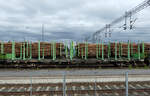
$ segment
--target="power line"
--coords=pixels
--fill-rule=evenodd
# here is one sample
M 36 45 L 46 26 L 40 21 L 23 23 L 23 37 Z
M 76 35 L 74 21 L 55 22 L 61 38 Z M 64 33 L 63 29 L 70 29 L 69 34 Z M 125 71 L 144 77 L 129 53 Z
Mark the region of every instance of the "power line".
M 146 0 L 137 6 L 126 12 L 125 13 L 124 15 L 116 19 L 109 24 L 107 24 L 111 27 L 124 20 L 125 20 L 124 29 L 125 31 L 126 29 L 127 23 L 126 25 L 127 21 L 126 23 L 127 18 L 128 18 L 137 13 L 149 6 L 150 6 L 150 0 Z M 107 26 L 104 27 L 97 31 L 91 36 L 93 37 L 90 36 L 86 38 L 88 40 L 92 38 L 92 40 L 96 40 L 94 39 L 97 38 L 98 34 L 100 34 L 106 30 L 107 28 Z M 131 29 L 131 26 L 130 27 Z

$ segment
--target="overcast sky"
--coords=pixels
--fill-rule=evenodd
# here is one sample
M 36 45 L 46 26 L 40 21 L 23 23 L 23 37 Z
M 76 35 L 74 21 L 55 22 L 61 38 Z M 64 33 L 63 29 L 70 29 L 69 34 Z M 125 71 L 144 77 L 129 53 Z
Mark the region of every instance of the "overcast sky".
M 42 35 L 41 37 L 42 24 L 44 24 L 44 30 L 45 41 L 60 40 L 74 40 L 78 41 L 83 40 L 84 37 L 95 32 L 96 31 L 112 21 L 117 18 L 124 14 L 124 13 L 144 1 L 142 0 L 0 0 L 0 40 L 8 41 L 9 40 L 23 41 L 25 39 L 34 41 L 41 40 Z M 150 7 L 148 7 L 140 12 L 134 16 L 134 18 L 138 18 L 134 25 L 136 27 L 138 27 L 131 31 L 127 30 L 128 31 L 119 31 L 123 29 L 122 28 L 115 30 L 112 34 L 112 38 L 108 39 L 115 40 L 137 40 L 150 41 L 149 37 L 150 35 L 149 30 L 150 32 L 149 24 L 150 26 Z M 123 22 L 115 26 L 116 27 L 123 25 Z

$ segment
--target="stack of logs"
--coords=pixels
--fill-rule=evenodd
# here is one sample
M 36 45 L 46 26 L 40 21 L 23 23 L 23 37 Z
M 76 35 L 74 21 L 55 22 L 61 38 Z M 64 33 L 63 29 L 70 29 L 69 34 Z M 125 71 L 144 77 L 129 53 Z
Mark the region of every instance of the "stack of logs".
M 52 57 L 53 53 L 53 47 L 55 51 L 56 49 L 56 56 L 63 56 L 65 55 L 64 50 L 65 50 L 64 48 L 64 44 L 62 43 L 53 43 L 55 44 L 44 42 L 40 42 L 40 55 L 42 58 L 44 52 L 44 56 L 45 58 L 48 57 L 46 58 Z M 38 47 L 38 42 L 30 43 L 32 44 L 25 42 L 26 43 L 22 42 L 15 42 L 15 53 L 16 57 L 20 57 L 21 52 L 21 50 L 23 55 L 25 52 L 25 57 L 30 57 L 30 47 L 31 49 L 32 57 L 35 58 L 39 57 L 38 56 L 38 50 L 39 52 Z M 4 54 L 8 54 L 10 53 L 11 55 L 12 51 L 12 42 L 6 42 L 4 43 L 4 47 L 3 51 L 4 49 Z M 1 52 L 1 47 L 0 49 Z M 53 46 L 54 44 L 54 48 Z M 22 49 L 21 47 L 22 45 Z M 1 43 L 0 45 L 1 46 Z
M 117 56 L 118 58 L 120 54 L 122 57 L 127 57 L 128 55 L 128 51 L 129 50 L 130 50 L 130 55 L 135 54 L 139 53 L 138 52 L 138 44 L 136 43 L 132 43 L 131 42 L 128 50 L 128 47 L 128 43 L 121 43 L 123 44 L 119 43 L 115 44 L 116 43 L 110 43 L 110 51 L 111 57 L 114 57 L 115 56 L 115 52 L 117 52 Z M 97 56 L 97 54 L 101 54 L 99 55 L 102 56 L 102 44 L 88 44 L 88 46 L 84 43 L 80 43 L 76 46 L 77 50 L 78 48 L 77 53 L 79 57 L 85 56 L 86 48 L 87 46 L 88 53 L 87 53 L 89 58 L 92 57 L 93 57 L 93 58 Z M 108 44 L 103 44 L 103 53 L 104 57 L 106 57 L 107 59 L 108 55 Z M 144 43 L 144 50 L 146 54 L 149 53 L 150 53 L 150 44 L 148 43 Z M 140 49 L 139 47 L 141 54 L 142 52 L 142 44 L 140 44 Z M 121 50 L 121 44 L 122 46 L 122 53 Z M 116 46 L 116 50 L 115 48 Z
M 108 53 L 110 53 L 110 57 L 114 57 L 116 52 L 117 52 L 117 56 L 118 58 L 121 52 L 120 47 L 122 44 L 122 52 L 121 56 L 123 57 L 127 57 L 128 55 L 128 51 L 130 48 L 130 55 L 137 54 L 139 50 L 137 49 L 140 49 L 140 53 L 142 53 L 142 42 L 140 45 L 136 43 L 130 43 L 130 47 L 128 50 L 128 43 L 122 43 L 120 46 L 120 43 L 110 43 L 110 51 L 107 49 L 109 49 L 109 45 L 107 44 L 103 44 L 103 55 L 106 59 L 108 57 Z M 54 43 L 40 42 L 40 56 L 42 57 L 44 52 L 44 57 L 47 58 L 49 58 L 53 56 L 53 50 L 54 48 L 56 53 L 55 53 L 57 57 L 64 57 L 66 55 L 65 52 L 65 47 L 63 43 Z M 80 43 L 75 46 L 77 50 L 76 49 L 77 56 L 81 57 L 84 56 L 85 56 L 85 52 L 88 52 L 86 53 L 88 57 L 89 58 L 94 58 L 98 55 L 100 58 L 102 55 L 102 44 L 90 44 Z M 38 42 L 30 43 L 32 44 L 25 42 L 15 42 L 15 53 L 16 57 L 20 57 L 20 56 L 22 52 L 22 57 L 25 52 L 25 57 L 30 57 L 30 45 L 32 45 L 31 50 L 32 56 L 33 58 L 37 58 L 38 56 Z M 12 42 L 6 42 L 2 45 L 4 45 L 3 52 L 4 50 L 4 54 L 12 53 Z M 148 54 L 150 53 L 150 44 L 148 43 L 144 43 L 144 51 L 147 55 Z M 0 47 L 0 51 L 1 53 L 1 49 Z M 1 47 L 1 42 L 0 45 Z M 21 47 L 22 45 L 22 49 Z M 139 47 L 141 48 L 138 48 Z M 69 53 L 69 50 L 68 51 Z M 88 51 L 85 51 L 86 50 Z

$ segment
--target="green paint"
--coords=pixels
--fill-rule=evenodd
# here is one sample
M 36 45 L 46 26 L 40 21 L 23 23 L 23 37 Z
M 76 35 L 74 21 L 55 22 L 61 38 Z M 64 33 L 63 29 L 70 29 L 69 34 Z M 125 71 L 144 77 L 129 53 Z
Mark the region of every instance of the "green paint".
M 70 60 L 74 59 L 73 58 L 73 41 L 71 41 L 70 46 Z
M 102 40 L 102 60 L 104 60 L 104 45 Z
M 12 45 L 12 60 L 16 59 L 15 58 L 15 42 L 13 40 Z
M 115 42 L 115 60 L 117 60 L 117 42 Z
M 88 54 L 88 42 L 86 42 L 85 45 L 85 60 L 87 60 Z
M 130 60 L 130 41 L 128 41 L 128 60 Z
M 55 45 L 54 47 L 54 42 L 52 43 L 52 47 L 53 53 L 52 51 L 53 60 L 55 60 L 54 53 L 54 49 Z
M 101 54 L 101 44 L 99 44 L 99 58 Z
M 5 59 L 11 59 L 12 58 L 12 54 L 6 54 L 5 57 Z
M 65 47 L 66 58 L 68 58 L 68 47 L 66 42 Z
M 70 60 L 72 60 L 72 42 L 70 42 Z
M 88 46 L 88 43 L 86 41 L 85 46 L 85 60 L 87 60 L 88 48 L 87 50 Z
M 23 44 L 23 60 L 25 60 L 26 59 L 25 54 L 25 41 Z
M 140 54 L 141 56 L 140 51 L 140 42 L 138 40 L 138 57 L 139 61 L 141 59 L 140 56 L 141 58 Z
M 27 44 L 26 49 L 26 55 L 28 58 L 28 42 L 26 42 L 26 46 Z
M 56 44 L 57 43 L 53 42 L 53 60 L 56 60 Z
M 82 60 L 83 58 L 83 47 L 82 49 Z
M 145 50 L 145 46 L 143 41 L 142 43 L 142 52 L 144 55 L 145 51 L 144 53 Z
M 20 49 L 20 59 L 22 59 L 22 44 L 21 42 Z
M 38 41 L 38 60 L 42 59 L 40 57 L 40 41 Z
M 55 52 L 55 61 L 56 59 L 56 42 L 55 45 L 55 50 L 54 48 Z
M 1 54 L 4 54 L 4 44 L 2 40 L 1 45 Z
M 30 59 L 32 59 L 32 41 L 30 44 Z

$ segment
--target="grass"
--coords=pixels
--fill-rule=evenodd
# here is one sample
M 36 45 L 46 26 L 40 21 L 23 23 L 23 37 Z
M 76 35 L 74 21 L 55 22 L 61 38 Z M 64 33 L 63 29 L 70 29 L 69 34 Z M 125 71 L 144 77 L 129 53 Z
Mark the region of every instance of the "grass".
M 132 65 L 131 64 L 128 66 L 130 70 L 133 69 Z

